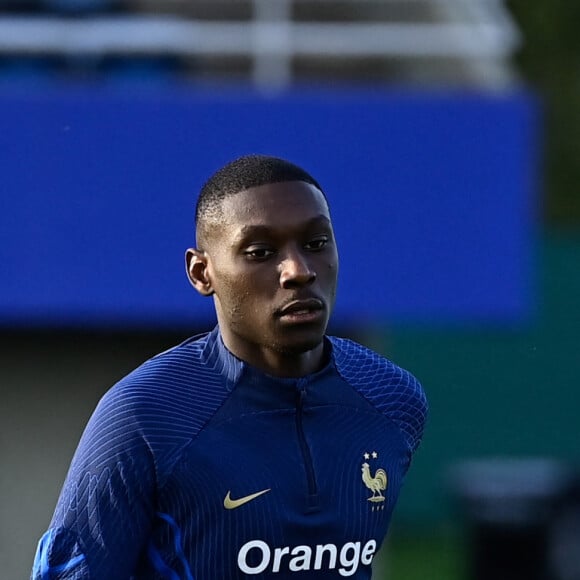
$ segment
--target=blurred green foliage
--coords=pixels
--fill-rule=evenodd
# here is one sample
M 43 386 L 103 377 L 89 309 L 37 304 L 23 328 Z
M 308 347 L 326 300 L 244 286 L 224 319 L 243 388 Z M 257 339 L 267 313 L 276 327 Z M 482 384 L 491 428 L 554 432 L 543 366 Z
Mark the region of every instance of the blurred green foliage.
M 429 534 L 417 535 L 394 534 L 388 543 L 381 564 L 373 575 L 373 580 L 414 580 L 465 580 L 467 574 L 466 549 L 462 542 L 454 535 L 441 530 Z
M 543 187 L 545 195 L 544 214 L 547 224 L 557 226 L 580 225 L 580 194 L 578 190 L 580 179 L 580 3 L 572 0 L 508 0 L 507 4 L 515 18 L 523 35 L 523 44 L 516 58 L 516 63 L 524 78 L 536 91 L 541 100 L 544 118 L 544 168 L 545 180 Z

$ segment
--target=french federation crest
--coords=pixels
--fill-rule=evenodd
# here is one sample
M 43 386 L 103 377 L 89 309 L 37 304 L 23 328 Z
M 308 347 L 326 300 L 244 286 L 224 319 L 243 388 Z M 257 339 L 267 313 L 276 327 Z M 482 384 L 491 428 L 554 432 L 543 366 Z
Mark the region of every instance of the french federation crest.
M 371 471 L 369 463 L 365 461 L 361 466 L 362 476 L 362 480 L 365 486 L 370 490 L 371 494 L 367 499 L 374 504 L 385 504 L 385 495 L 382 493 L 386 490 L 388 482 L 387 474 L 385 470 L 381 468 L 376 469 L 374 475 Z M 378 455 L 375 451 L 371 453 L 365 453 L 364 457 L 367 461 L 372 456 L 373 459 L 377 459 Z M 376 509 L 380 509 L 384 509 L 384 505 L 377 505 Z M 373 505 L 373 512 L 375 509 Z

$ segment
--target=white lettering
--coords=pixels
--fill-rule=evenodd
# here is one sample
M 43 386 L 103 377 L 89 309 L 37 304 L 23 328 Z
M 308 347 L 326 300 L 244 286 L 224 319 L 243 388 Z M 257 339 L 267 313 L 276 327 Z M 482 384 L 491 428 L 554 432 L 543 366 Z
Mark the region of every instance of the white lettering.
M 304 546 L 298 546 L 293 549 L 291 553 L 295 557 L 291 559 L 289 566 L 290 571 L 296 572 L 297 571 L 310 570 L 310 565 L 312 553 L 312 549 L 308 546 L 302 545 Z
M 377 545 L 375 540 L 369 540 L 363 548 L 361 555 L 361 563 L 364 565 L 370 565 L 372 561 L 374 555 L 376 551 Z
M 276 548 L 274 554 L 273 572 L 279 572 L 281 563 L 282 557 L 290 552 L 290 548 L 289 547 L 286 547 L 282 548 Z
M 269 546 L 264 542 L 260 540 L 253 540 L 243 545 L 238 554 L 238 566 L 243 573 L 250 574 L 258 574 L 264 571 L 268 567 L 270 559 L 271 553 Z M 252 567 L 247 564 L 247 556 L 250 550 L 255 548 L 261 550 L 262 554 L 262 561 L 257 565 Z
M 337 559 L 340 566 L 338 571 L 341 576 L 346 577 L 354 575 L 361 564 L 367 566 L 371 564 L 378 545 L 374 539 L 367 541 L 361 549 L 361 542 L 347 542 L 340 549 L 334 544 L 318 544 L 315 548 L 314 563 L 312 559 L 314 548 L 307 545 L 287 546 L 272 548 L 265 542 L 261 540 L 252 540 L 243 545 L 239 550 L 237 561 L 239 569 L 245 574 L 250 575 L 260 574 L 270 569 L 272 573 L 297 572 L 312 570 L 334 570 L 337 566 Z
M 322 567 L 322 561 L 324 553 L 327 552 L 329 553 L 329 558 L 328 569 L 333 569 L 336 567 L 337 553 L 337 547 L 333 544 L 328 544 L 324 545 L 316 545 L 316 552 L 314 568 L 316 570 L 320 570 Z
M 338 569 L 341 576 L 350 576 L 354 574 L 358 568 L 360 553 L 360 542 L 348 542 L 342 547 L 340 554 L 340 563 L 343 567 Z M 348 552 L 352 550 L 353 552 L 352 558 L 348 559 Z M 350 569 L 346 568 L 350 566 Z

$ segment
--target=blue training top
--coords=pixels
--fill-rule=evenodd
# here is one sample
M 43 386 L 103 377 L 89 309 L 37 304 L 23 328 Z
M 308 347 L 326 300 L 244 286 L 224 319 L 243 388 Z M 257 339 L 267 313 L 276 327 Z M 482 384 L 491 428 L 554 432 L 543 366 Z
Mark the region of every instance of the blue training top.
M 381 356 L 349 340 L 332 337 L 324 338 L 331 353 L 329 364 L 319 372 L 299 379 L 282 379 L 266 375 L 235 357 L 226 349 L 217 330 L 194 338 L 145 362 L 105 394 L 88 423 L 70 467 L 50 528 L 40 540 L 32 573 L 33 580 L 85 579 L 98 580 L 159 579 L 182 580 L 229 580 L 245 578 L 371 578 L 371 561 L 385 536 L 401 485 L 423 432 L 427 407 L 424 393 L 414 376 Z

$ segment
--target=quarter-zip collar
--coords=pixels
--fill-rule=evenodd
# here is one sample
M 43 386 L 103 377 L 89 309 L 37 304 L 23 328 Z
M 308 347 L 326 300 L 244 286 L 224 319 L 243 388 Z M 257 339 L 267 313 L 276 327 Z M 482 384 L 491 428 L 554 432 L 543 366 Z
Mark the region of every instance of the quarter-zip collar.
M 285 391 L 289 391 L 294 400 L 297 387 L 304 390 L 312 383 L 335 371 L 335 363 L 332 342 L 324 336 L 325 348 L 329 354 L 327 364 L 320 370 L 302 377 L 279 377 L 268 374 L 238 358 L 228 350 L 224 343 L 218 325 L 208 334 L 203 355 L 207 362 L 215 368 L 224 376 L 231 391 L 243 376 L 250 383 L 258 386 L 275 389 L 280 394 Z

